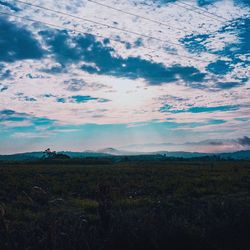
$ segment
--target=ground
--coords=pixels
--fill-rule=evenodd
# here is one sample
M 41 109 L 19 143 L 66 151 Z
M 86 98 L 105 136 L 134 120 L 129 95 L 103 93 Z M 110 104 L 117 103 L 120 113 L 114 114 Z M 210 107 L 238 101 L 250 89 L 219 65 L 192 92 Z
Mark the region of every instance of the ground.
M 159 249 L 180 250 L 184 249 L 217 250 L 249 250 L 250 242 L 249 234 L 250 230 L 250 161 L 226 161 L 211 159 L 175 160 L 133 161 L 114 162 L 105 160 L 77 161 L 65 160 L 22 163 L 0 163 L 0 250 L 17 249 L 30 249 L 35 250 L 54 249 L 121 250 L 150 250 Z

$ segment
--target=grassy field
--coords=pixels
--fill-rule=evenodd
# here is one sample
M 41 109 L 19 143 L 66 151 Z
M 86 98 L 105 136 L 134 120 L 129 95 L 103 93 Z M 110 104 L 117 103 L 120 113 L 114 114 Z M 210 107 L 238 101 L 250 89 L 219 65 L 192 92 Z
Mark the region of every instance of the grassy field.
M 225 250 L 250 250 L 250 161 L 182 160 L 168 160 L 164 161 L 127 162 L 111 163 L 93 161 L 89 163 L 64 161 L 53 163 L 46 162 L 30 163 L 0 163 L 0 250 L 16 249 L 20 250 L 25 249 L 43 250 L 47 249 L 126 250 L 155 250 L 159 249 L 170 250 Z

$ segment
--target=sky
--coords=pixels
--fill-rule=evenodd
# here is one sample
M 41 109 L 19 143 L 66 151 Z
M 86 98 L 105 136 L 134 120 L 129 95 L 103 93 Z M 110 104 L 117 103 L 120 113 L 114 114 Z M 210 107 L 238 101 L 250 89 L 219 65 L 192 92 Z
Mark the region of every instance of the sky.
M 156 151 L 160 150 L 177 151 L 222 152 L 244 150 L 250 149 L 250 2 L 246 0 L 111 0 L 100 1 L 82 0 L 60 1 L 46 0 L 24 1 L 0 0 L 0 154 L 8 154 L 29 151 L 40 151 L 49 147 L 54 150 L 69 150 L 74 151 L 95 150 L 110 147 L 131 151 Z

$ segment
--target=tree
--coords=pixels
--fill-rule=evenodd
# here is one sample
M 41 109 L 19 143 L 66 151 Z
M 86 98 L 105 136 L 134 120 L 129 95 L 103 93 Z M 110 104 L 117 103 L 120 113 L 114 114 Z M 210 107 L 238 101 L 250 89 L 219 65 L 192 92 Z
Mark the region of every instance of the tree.
M 46 149 L 43 153 L 43 157 L 41 158 L 46 159 L 69 159 L 71 158 L 67 155 L 59 153 L 59 154 L 55 151 L 51 151 L 49 147 L 48 149 Z
M 43 158 L 46 159 L 52 159 L 56 158 L 56 151 L 51 151 L 49 147 L 48 149 L 46 149 L 43 153 Z

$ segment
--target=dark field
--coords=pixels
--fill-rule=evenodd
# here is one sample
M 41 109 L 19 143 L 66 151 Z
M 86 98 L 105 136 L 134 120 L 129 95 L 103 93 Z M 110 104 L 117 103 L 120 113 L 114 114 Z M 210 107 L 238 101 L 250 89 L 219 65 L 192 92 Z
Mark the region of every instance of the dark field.
M 37 250 L 53 249 L 120 250 L 155 250 L 159 249 L 170 250 L 206 250 L 210 249 L 223 250 L 250 250 L 250 162 L 244 161 L 188 160 L 168 160 L 164 161 L 128 162 L 113 163 L 95 162 L 86 163 L 65 161 L 54 163 L 45 162 L 35 163 L 0 163 L 0 249 Z

